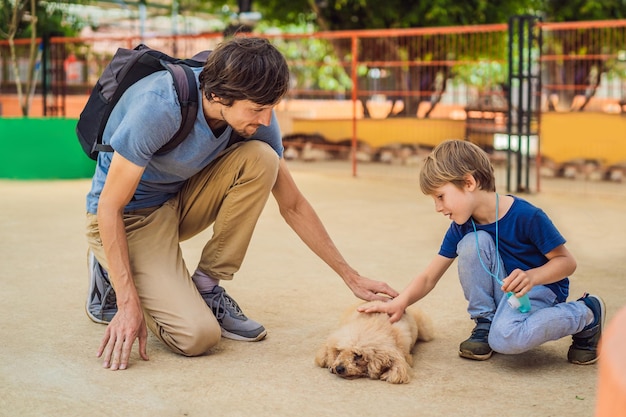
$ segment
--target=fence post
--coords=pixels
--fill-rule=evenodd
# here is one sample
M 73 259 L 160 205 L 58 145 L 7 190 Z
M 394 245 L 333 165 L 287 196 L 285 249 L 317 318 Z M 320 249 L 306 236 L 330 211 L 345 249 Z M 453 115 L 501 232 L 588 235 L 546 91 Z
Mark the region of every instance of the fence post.
M 507 192 L 512 191 L 511 184 L 512 171 L 515 166 L 516 192 L 530 192 L 530 169 L 531 137 L 535 136 L 537 140 L 537 151 L 539 156 L 540 142 L 539 131 L 541 112 L 540 104 L 541 86 L 541 69 L 539 64 L 542 44 L 541 32 L 536 33 L 538 17 L 529 15 L 512 16 L 508 23 L 509 34 L 508 63 L 509 67 L 508 86 L 508 106 L 507 129 L 508 138 L 507 155 Z M 539 187 L 538 163 L 537 165 L 537 191 Z M 512 153 L 516 158 L 512 162 Z
M 49 69 L 48 67 L 49 63 L 50 49 L 50 33 L 44 33 L 42 37 L 42 41 L 43 49 L 41 61 L 42 69 L 41 73 L 42 95 L 42 107 L 43 105 L 42 113 L 44 117 L 48 116 L 48 110 L 47 99 L 49 92 L 50 85 L 48 73 Z
M 356 157 L 357 151 L 357 111 L 358 89 L 357 66 L 358 68 L 358 51 L 357 36 L 353 34 L 351 37 L 351 51 L 352 55 L 351 64 L 352 92 L 351 96 L 352 102 L 352 140 L 351 149 L 352 173 L 355 178 L 357 175 L 357 161 Z

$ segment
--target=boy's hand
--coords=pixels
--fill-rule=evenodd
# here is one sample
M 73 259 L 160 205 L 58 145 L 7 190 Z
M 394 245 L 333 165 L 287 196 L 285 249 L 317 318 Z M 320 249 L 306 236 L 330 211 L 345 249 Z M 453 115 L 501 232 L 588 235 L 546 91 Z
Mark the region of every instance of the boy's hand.
M 502 291 L 506 293 L 510 292 L 514 293 L 517 298 L 521 297 L 530 292 L 533 287 L 531 280 L 527 272 L 520 269 L 515 269 L 510 275 L 503 280 Z
M 397 299 L 397 298 L 386 302 L 382 302 L 370 303 L 366 305 L 361 306 L 357 308 L 358 311 L 364 313 L 387 313 L 390 317 L 390 322 L 392 323 L 396 322 L 401 319 L 406 307 Z

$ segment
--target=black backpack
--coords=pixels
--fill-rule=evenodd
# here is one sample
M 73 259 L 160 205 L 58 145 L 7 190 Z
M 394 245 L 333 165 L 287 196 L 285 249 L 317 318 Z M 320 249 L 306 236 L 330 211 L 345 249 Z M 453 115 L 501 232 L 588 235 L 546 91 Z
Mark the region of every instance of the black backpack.
M 171 151 L 185 139 L 194 125 L 198 108 L 197 82 L 191 67 L 202 67 L 211 51 L 202 51 L 190 59 L 177 59 L 141 44 L 133 49 L 119 48 L 99 78 L 78 120 L 76 131 L 80 143 L 85 153 L 92 159 L 96 159 L 99 152 L 113 152 L 112 146 L 102 144 L 102 137 L 106 124 L 113 109 L 124 92 L 137 81 L 155 72 L 166 70 L 171 73 L 181 108 L 182 121 L 178 130 L 170 140 L 156 154 L 162 154 Z

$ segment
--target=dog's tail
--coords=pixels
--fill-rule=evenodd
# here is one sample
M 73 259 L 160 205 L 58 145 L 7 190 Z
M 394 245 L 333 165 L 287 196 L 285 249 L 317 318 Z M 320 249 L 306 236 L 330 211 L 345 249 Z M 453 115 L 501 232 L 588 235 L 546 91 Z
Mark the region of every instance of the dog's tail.
M 415 320 L 417 324 L 418 330 L 418 335 L 417 340 L 426 342 L 431 341 L 434 337 L 434 327 L 431 318 L 427 315 L 421 310 L 417 308 L 413 307 L 406 310 L 407 314 L 411 314 Z

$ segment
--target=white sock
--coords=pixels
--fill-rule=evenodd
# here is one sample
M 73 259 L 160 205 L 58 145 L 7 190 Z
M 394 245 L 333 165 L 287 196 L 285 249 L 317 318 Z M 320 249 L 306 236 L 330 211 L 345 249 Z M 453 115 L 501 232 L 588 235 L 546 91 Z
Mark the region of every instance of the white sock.
M 215 286 L 219 285 L 220 281 L 209 276 L 203 272 L 198 269 L 197 268 L 191 278 L 196 286 L 200 292 L 210 292 Z

